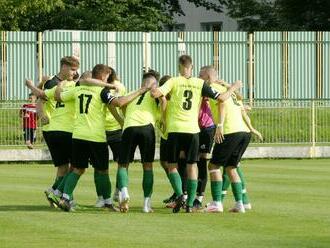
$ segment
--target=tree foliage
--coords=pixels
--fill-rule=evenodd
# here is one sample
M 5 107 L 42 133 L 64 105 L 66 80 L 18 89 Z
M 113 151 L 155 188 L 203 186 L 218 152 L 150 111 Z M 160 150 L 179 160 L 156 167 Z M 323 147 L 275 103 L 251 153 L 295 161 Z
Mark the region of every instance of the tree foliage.
M 307 31 L 326 30 L 330 30 L 330 0 L 228 0 L 227 4 L 229 11 L 229 15 L 237 20 L 241 30 L 249 31 L 264 30 L 275 30 L 282 31 L 280 30 L 297 31 L 302 30 Z
M 0 3 L 0 29 L 5 30 L 40 31 L 52 29 L 101 30 L 124 31 L 152 31 L 161 30 L 165 25 L 173 23 L 173 14 L 185 15 L 181 7 L 180 0 L 80 0 L 1 0 Z M 219 0 L 218 4 L 213 1 L 203 0 L 187 0 L 197 6 L 201 6 L 221 13 L 224 0 Z

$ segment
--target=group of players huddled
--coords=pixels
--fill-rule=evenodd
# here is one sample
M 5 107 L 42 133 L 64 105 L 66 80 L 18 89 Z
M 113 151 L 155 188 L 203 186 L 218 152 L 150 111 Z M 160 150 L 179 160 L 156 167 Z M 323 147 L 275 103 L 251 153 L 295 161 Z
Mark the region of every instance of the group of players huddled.
M 94 169 L 94 180 L 97 196 L 96 207 L 125 212 L 129 211 L 128 170 L 129 165 L 134 159 L 134 154 L 137 146 L 139 147 L 143 169 L 143 177 L 142 182 L 144 198 L 142 211 L 147 213 L 152 212 L 151 199 L 154 184 L 153 167 L 156 143 L 155 132 L 159 132 L 160 140 L 160 162 L 175 193 L 163 202 L 176 213 L 183 209 L 187 212 L 224 212 L 222 203 L 230 184 L 235 198 L 235 205 L 230 211 L 243 213 L 251 207 L 246 191 L 245 182 L 239 162 L 250 141 L 251 133 L 262 139 L 261 134 L 253 128 L 242 102 L 242 97 L 238 90 L 243 86 L 241 81 L 230 84 L 218 79 L 216 70 L 211 66 L 202 67 L 198 78 L 192 76 L 192 58 L 187 55 L 181 55 L 178 61 L 180 75 L 175 77 L 166 75 L 159 79 L 159 73 L 150 69 L 143 74 L 140 89 L 127 94 L 124 85 L 120 83 L 113 68 L 103 64 L 98 64 L 78 77 L 79 59 L 73 56 L 62 57 L 59 73 L 51 78 L 45 79 L 43 84 L 36 87 L 30 80 L 26 80 L 26 86 L 38 97 L 37 111 L 42 124 L 43 135 L 57 171 L 55 182 L 44 194 L 52 206 L 68 211 L 73 211 L 77 207 L 73 199 L 73 192 L 80 178 L 90 163 Z M 118 163 L 116 182 L 116 188 L 111 198 L 111 184 L 109 176 L 109 146 L 113 154 L 113 160 Z M 213 146 L 215 142 L 208 168 L 210 178 L 212 201 L 204 207 L 202 203 L 207 182 L 207 157 Z M 115 206 L 115 202 L 119 202 L 119 207 Z

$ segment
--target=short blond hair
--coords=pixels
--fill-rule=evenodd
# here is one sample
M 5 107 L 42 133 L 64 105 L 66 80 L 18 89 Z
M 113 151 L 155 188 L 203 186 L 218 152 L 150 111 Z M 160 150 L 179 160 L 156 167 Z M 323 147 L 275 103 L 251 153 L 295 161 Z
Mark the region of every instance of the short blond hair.
M 78 58 L 74 56 L 66 56 L 62 58 L 60 62 L 61 68 L 64 64 L 65 65 L 72 67 L 79 67 L 80 63 Z

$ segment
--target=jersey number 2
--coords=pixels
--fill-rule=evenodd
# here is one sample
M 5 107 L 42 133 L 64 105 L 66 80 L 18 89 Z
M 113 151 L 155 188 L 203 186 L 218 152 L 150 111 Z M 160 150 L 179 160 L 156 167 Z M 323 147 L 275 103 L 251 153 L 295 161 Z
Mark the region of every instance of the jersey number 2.
M 88 114 L 88 111 L 89 107 L 92 97 L 92 95 L 84 94 L 80 94 L 78 98 L 79 98 L 80 113 L 83 114 L 83 113 Z M 84 106 L 84 98 L 87 98 L 86 104 L 85 105 L 85 109 Z
M 192 102 L 191 100 L 193 96 L 193 94 L 191 90 L 185 90 L 183 96 L 186 98 L 184 102 L 183 103 L 183 109 L 186 110 L 190 110 L 192 106 Z

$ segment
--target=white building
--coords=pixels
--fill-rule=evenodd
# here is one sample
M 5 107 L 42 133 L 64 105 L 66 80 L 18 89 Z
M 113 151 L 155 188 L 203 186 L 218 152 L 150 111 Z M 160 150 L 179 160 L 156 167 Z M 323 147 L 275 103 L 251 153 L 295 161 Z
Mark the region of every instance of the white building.
M 180 3 L 185 14 L 185 16 L 181 16 L 175 15 L 174 19 L 177 24 L 170 28 L 166 28 L 172 31 L 238 31 L 238 26 L 237 22 L 233 19 L 226 15 L 226 8 L 223 13 L 218 13 L 212 10 L 208 10 L 203 7 L 197 7 L 192 3 L 191 3 L 186 0 L 180 0 Z M 213 1 L 216 3 L 219 1 Z

